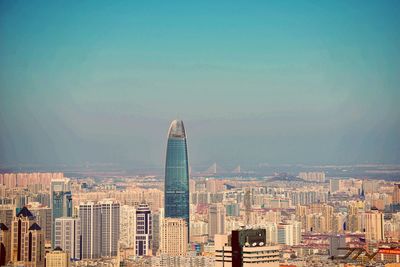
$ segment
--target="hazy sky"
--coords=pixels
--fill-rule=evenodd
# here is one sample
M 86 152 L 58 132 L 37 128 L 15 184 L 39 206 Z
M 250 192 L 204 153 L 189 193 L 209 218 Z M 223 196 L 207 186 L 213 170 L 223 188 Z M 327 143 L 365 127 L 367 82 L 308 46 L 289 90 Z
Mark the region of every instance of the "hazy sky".
M 271 163 L 356 163 L 375 162 L 400 163 L 400 1 L 196 1 L 18 1 L 0 1 L 0 164 L 34 163 L 39 164 L 118 163 L 128 166 L 162 166 L 164 162 L 167 132 L 170 121 L 177 117 L 183 119 L 187 130 L 191 165 L 206 165 L 216 161 L 224 165 Z

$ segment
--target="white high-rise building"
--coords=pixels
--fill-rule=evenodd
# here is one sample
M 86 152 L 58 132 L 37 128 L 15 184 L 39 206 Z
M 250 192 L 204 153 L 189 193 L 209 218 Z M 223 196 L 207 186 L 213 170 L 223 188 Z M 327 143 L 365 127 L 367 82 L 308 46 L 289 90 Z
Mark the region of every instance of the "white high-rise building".
M 278 225 L 278 243 L 280 244 L 292 246 L 294 245 L 298 245 L 301 241 L 301 223 L 296 221 L 292 221 L 290 222 Z
M 101 206 L 96 204 L 93 202 L 87 202 L 79 204 L 79 217 L 81 221 L 81 229 L 82 243 L 81 247 L 82 259 L 95 259 L 101 257 Z
M 121 205 L 120 216 L 120 244 L 122 248 L 135 248 L 136 223 L 136 211 L 135 207 L 127 205 L 123 205 L 122 207 Z
M 278 243 L 280 244 L 292 246 L 293 244 L 293 226 L 289 224 L 282 224 L 278 225 Z
M 187 252 L 188 239 L 187 232 L 187 224 L 185 219 L 177 218 L 166 218 L 162 220 L 161 229 L 160 234 L 161 232 L 161 243 L 160 250 L 161 254 L 166 254 L 172 256 L 185 256 Z
M 220 204 L 209 205 L 208 226 L 208 232 L 209 240 L 214 240 L 214 235 L 217 234 L 225 234 L 225 223 L 226 211 L 224 206 Z
M 291 223 L 293 226 L 293 244 L 296 245 L 300 244 L 300 243 L 302 240 L 301 229 L 302 227 L 301 222 L 297 221 L 292 221 Z
M 55 248 L 59 247 L 64 251 L 68 253 L 70 258 L 74 260 L 78 260 L 81 259 L 81 249 L 80 245 L 81 237 L 81 227 L 80 218 L 62 217 L 56 219 L 55 224 Z
M 323 172 L 300 172 L 299 175 L 300 178 L 307 181 L 320 182 L 325 182 L 325 173 Z
M 117 256 L 119 248 L 118 244 L 119 240 L 120 222 L 120 205 L 118 202 L 111 200 L 104 200 L 98 203 L 101 205 L 101 253 L 102 257 L 106 257 Z
M 300 244 L 301 240 L 301 223 L 296 221 L 291 221 L 291 222 L 280 224 L 278 226 L 278 243 L 284 245 L 292 246 Z
M 270 222 L 272 223 L 267 223 L 264 225 L 262 225 L 262 228 L 265 228 L 266 232 L 266 244 L 277 244 L 278 242 L 278 230 L 277 225 L 278 224 Z
M 136 256 L 144 256 L 151 255 L 152 228 L 152 217 L 150 209 L 148 205 L 142 202 L 138 207 L 136 211 Z
M 82 249 L 82 259 L 95 259 L 101 257 L 106 257 L 117 256 L 119 248 L 118 248 L 120 224 L 120 204 L 112 200 L 104 200 L 97 203 L 91 202 L 81 203 L 79 207 L 79 216 L 81 220 Z
M 381 212 L 377 210 L 371 210 L 373 211 L 363 213 L 362 216 L 362 220 L 363 230 L 365 233 L 365 238 L 368 240 L 379 241 L 384 240 L 385 237 L 384 232 L 384 214 Z

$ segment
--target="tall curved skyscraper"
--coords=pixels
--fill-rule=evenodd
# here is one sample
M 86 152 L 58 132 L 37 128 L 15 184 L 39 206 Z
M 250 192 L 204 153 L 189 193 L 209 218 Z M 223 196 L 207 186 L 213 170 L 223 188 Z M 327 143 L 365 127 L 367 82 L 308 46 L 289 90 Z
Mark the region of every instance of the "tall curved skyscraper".
M 186 221 L 189 229 L 189 173 L 188 162 L 187 143 L 185 130 L 183 122 L 180 120 L 174 120 L 171 124 L 169 129 L 166 155 L 165 178 L 165 217 L 174 218 L 184 218 Z

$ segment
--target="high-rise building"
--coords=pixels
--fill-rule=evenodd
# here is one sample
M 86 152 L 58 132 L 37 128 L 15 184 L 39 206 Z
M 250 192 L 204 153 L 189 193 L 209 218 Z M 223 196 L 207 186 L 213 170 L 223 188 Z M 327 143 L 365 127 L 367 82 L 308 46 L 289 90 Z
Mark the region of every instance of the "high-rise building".
M 349 204 L 347 208 L 347 219 L 346 230 L 352 232 L 360 232 L 362 229 L 361 222 L 360 218 L 362 217 L 360 215 L 363 210 L 363 208 L 360 208 L 358 202 L 353 202 Z
M 80 218 L 65 217 L 61 217 L 56 219 L 55 224 L 55 247 L 61 249 L 65 252 L 68 253 L 69 257 L 73 260 L 81 260 L 81 245 L 80 247 L 81 239 L 81 233 Z
M 62 249 L 58 247 L 57 246 L 54 250 L 46 254 L 46 267 L 69 267 L 70 265 L 69 253 L 62 251 Z
M 51 199 L 52 221 L 52 225 L 54 226 L 55 220 L 56 218 L 65 217 L 72 217 L 72 204 L 71 183 L 68 178 L 63 178 L 61 179 L 55 179 L 51 181 L 51 190 L 50 195 Z M 54 227 L 52 229 L 52 244 L 54 248 Z
M 268 222 L 263 225 L 263 229 L 264 227 L 266 231 L 266 244 L 278 244 L 278 228 L 276 223 L 274 222 Z
M 293 244 L 293 226 L 289 224 L 281 224 L 279 225 L 278 226 L 278 243 L 284 245 L 288 245 L 292 246 Z
M 81 221 L 81 229 L 82 243 L 81 247 L 82 259 L 94 259 L 102 257 L 110 257 L 117 256 L 118 252 L 118 248 L 120 225 L 120 204 L 113 200 L 106 199 L 97 203 L 91 202 L 81 203 L 79 207 L 79 217 Z
M 162 208 L 160 208 L 157 212 L 153 213 L 152 220 L 153 227 L 152 228 L 153 231 L 152 236 L 152 254 L 155 255 L 156 255 L 160 247 L 160 242 L 161 236 L 160 232 L 162 220 L 164 219 L 164 209 Z
M 148 205 L 142 202 L 138 207 L 136 211 L 136 256 L 144 256 L 151 255 L 152 228 L 152 217 L 150 209 Z
M 123 205 L 121 206 L 120 217 L 120 244 L 122 248 L 135 248 L 135 244 L 136 224 L 136 211 L 135 207 L 127 205 Z
M 319 182 L 325 182 L 325 173 L 323 172 L 300 172 L 298 177 L 306 181 Z
M 15 215 L 16 208 L 14 205 L 10 204 L 6 204 L 4 205 L 0 205 L 0 222 L 4 224 L 9 228 L 11 229 L 11 225 L 14 217 Z
M 330 179 L 329 182 L 330 180 L 330 185 L 329 189 L 331 193 L 335 193 L 335 192 L 339 191 L 340 187 L 340 180 L 338 179 Z
M 44 186 L 48 188 L 52 179 L 63 179 L 63 173 L 6 173 L 4 174 L 0 174 L 0 185 L 5 185 L 6 188 L 25 187 L 33 185 L 37 185 L 39 184 Z
M 187 252 L 188 240 L 187 224 L 184 218 L 166 218 L 162 220 L 160 232 L 161 232 L 161 246 L 160 250 L 161 254 L 166 254 L 172 256 L 185 256 Z
M 266 244 L 266 234 L 265 229 L 244 229 L 240 230 L 234 230 L 230 236 L 226 235 L 215 235 L 215 267 L 248 267 L 252 266 L 267 267 L 278 267 L 280 258 L 279 255 L 279 246 L 271 246 Z
M 220 192 L 224 190 L 224 182 L 223 180 L 211 179 L 207 179 L 206 182 L 206 188 L 207 192 L 214 193 Z
M 366 240 L 379 241 L 384 240 L 384 215 L 383 213 L 376 210 L 371 210 L 373 211 L 363 213 L 362 219 L 363 223 L 363 229 L 365 233 L 365 236 Z
M 12 237 L 11 242 L 12 240 L 11 247 L 12 247 L 11 260 L 12 262 L 23 261 L 23 251 L 25 247 L 24 244 L 24 236 L 28 231 L 30 227 L 34 222 L 34 215 L 26 208 L 22 208 L 19 212 L 13 219 L 12 226 Z
M 108 257 L 117 256 L 119 248 L 118 245 L 119 240 L 120 222 L 120 205 L 118 202 L 111 200 L 104 200 L 98 203 L 101 205 L 101 253 L 102 257 Z
M 323 204 L 321 208 L 322 212 L 322 216 L 323 215 L 325 219 L 325 223 L 324 228 L 326 232 L 330 232 L 332 231 L 333 223 L 333 219 L 334 209 L 332 206 Z
M 334 235 L 329 237 L 329 256 L 334 257 L 342 257 L 348 252 L 345 250 L 341 250 L 338 248 L 343 248 L 347 247 L 346 243 L 346 239 L 344 235 Z
M 47 242 L 51 242 L 51 229 L 52 225 L 51 214 L 51 210 L 49 207 L 41 205 L 40 203 L 36 202 L 31 202 L 27 205 L 27 207 L 31 212 L 34 216 L 37 222 L 40 226 L 41 227 L 45 237 L 45 241 Z
M 166 156 L 165 175 L 165 199 L 164 197 L 165 205 L 165 218 L 184 218 L 189 226 L 189 175 L 188 158 L 186 134 L 183 121 L 179 120 L 174 120 L 171 124 L 169 130 Z
M 278 225 L 278 243 L 283 245 L 287 245 L 291 246 L 300 244 L 301 240 L 301 223 L 296 221 L 291 221 L 293 222 L 283 223 Z
M 79 204 L 79 217 L 81 221 L 81 239 L 82 237 L 81 246 L 81 251 L 82 259 L 95 259 L 101 257 L 101 207 L 93 202 L 87 202 Z
M 23 266 L 30 267 L 43 267 L 44 265 L 45 244 L 44 237 L 43 233 L 40 227 L 35 221 L 33 214 L 25 207 L 14 217 L 12 225 L 12 236 L 11 245 L 12 249 L 11 254 L 11 262 L 19 262 L 23 263 Z
M 301 229 L 302 229 L 301 222 L 297 221 L 292 221 L 291 223 L 293 226 L 293 243 L 294 245 L 298 245 L 300 244 L 302 240 Z
M 191 224 L 190 226 L 191 230 L 190 232 L 191 236 L 189 237 L 190 241 L 190 242 L 197 243 L 207 243 L 208 239 L 208 222 L 201 220 L 191 220 Z
M 4 224 L 0 222 L 0 266 L 6 265 L 10 260 L 11 256 L 11 232 L 9 228 Z
M 214 240 L 214 235 L 217 234 L 225 234 L 225 222 L 226 212 L 225 207 L 221 204 L 214 204 L 209 206 L 208 223 L 208 236 L 209 240 Z
M 393 198 L 393 204 L 400 204 L 400 184 L 395 184 L 394 186 L 392 200 Z

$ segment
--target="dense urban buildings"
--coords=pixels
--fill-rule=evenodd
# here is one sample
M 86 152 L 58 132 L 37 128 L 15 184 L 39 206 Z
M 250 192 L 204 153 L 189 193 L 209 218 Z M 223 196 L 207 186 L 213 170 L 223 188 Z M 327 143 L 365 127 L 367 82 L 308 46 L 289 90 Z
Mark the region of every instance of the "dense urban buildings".
M 384 179 L 328 176 L 329 171 L 317 170 L 300 171 L 301 175 L 274 174 L 265 176 L 229 174 L 197 174 L 189 179 L 189 217 L 167 217 L 164 209 L 166 176 L 133 176 L 67 177 L 47 174 L 43 177 L 54 177 L 47 185 L 18 183 L 11 187 L 0 184 L 0 264 L 7 266 L 167 266 L 237 266 L 294 266 L 298 267 L 327 266 L 341 266 L 368 262 L 371 266 L 382 266 L 400 262 L 400 206 L 397 202 L 398 182 Z M 25 174 L 7 175 L 7 182 L 12 177 L 40 177 L 40 174 Z M 51 242 L 51 223 L 54 217 L 54 242 Z
M 108 0 L 24 1 L 0 0 L 0 267 L 213 267 L 217 266 L 282 267 L 400 267 L 400 0 L 383 0 L 185 1 L 112 1 Z
M 326 182 L 294 179 L 290 180 L 281 179 L 277 176 L 259 177 L 213 177 L 200 175 L 190 178 L 190 234 L 188 236 L 186 218 L 165 217 L 163 187 L 165 177 L 144 176 L 109 178 L 68 178 L 72 207 L 69 214 L 55 219 L 55 238 L 52 251 L 50 246 L 48 231 L 51 220 L 51 183 L 46 187 L 31 184 L 26 187 L 0 188 L 0 253 L 1 263 L 17 263 L 23 266 L 44 266 L 47 259 L 72 266 L 116 266 L 120 264 L 146 266 L 218 266 L 222 262 L 228 266 L 232 248 L 232 233 L 243 230 L 251 241 L 251 231 L 261 230 L 262 242 L 248 242 L 241 248 L 235 248 L 244 251 L 243 266 L 250 264 L 249 260 L 257 261 L 257 266 L 291 265 L 300 267 L 314 264 L 337 265 L 364 260 L 367 254 L 372 255 L 371 262 L 383 264 L 400 262 L 397 252 L 400 235 L 400 210 L 394 202 L 397 183 L 385 180 L 336 177 L 325 176 Z M 347 254 L 342 250 L 353 247 L 369 248 L 364 252 L 354 252 L 349 259 L 342 259 Z M 259 254 L 257 259 L 251 258 L 255 250 Z

